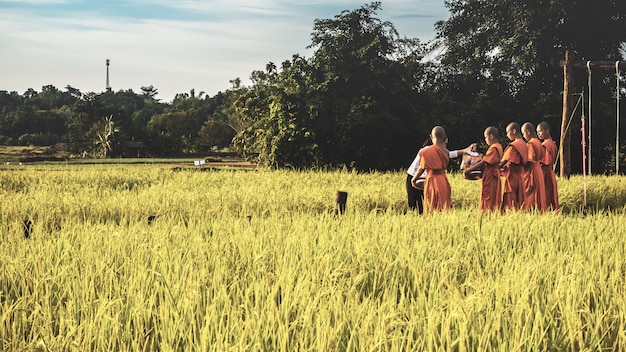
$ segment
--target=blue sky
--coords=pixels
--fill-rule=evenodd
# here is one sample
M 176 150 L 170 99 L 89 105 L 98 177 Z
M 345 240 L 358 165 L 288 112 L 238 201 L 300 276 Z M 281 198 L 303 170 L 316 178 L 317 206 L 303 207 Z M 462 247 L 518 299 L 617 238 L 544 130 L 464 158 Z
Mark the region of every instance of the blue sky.
M 370 1 L 327 0 L 0 0 L 0 90 L 15 91 L 21 94 L 30 87 L 40 92 L 42 86 L 51 84 L 63 91 L 68 84 L 85 92 L 102 92 L 106 86 L 106 58 L 110 59 L 110 85 L 113 90 L 130 89 L 140 93 L 140 87 L 152 85 L 160 91 L 157 97 L 167 102 L 172 100 L 176 93 L 188 92 L 192 89 L 212 95 L 231 87 L 230 80 L 240 77 L 245 85 L 249 83 L 248 77 L 253 70 L 263 70 L 269 61 L 278 65 L 296 54 L 309 57 L 311 53 L 307 49 L 315 19 L 332 18 L 343 10 L 355 10 Z M 434 38 L 434 23 L 449 17 L 443 0 L 382 0 L 382 9 L 378 13 L 379 19 L 392 22 L 400 35 L 426 41 Z

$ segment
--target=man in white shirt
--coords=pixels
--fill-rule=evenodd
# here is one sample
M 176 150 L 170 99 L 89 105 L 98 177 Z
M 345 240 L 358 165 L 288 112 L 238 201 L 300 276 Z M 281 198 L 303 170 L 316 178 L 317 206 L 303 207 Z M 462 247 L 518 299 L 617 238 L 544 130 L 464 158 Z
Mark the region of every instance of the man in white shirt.
M 423 187 L 426 177 L 426 173 L 422 174 L 417 182 L 418 188 L 412 187 L 411 180 L 419 168 L 420 159 L 419 151 L 407 171 L 406 185 L 408 204 L 409 210 L 415 210 L 417 207 L 419 215 L 423 213 L 423 196 L 424 198 Z M 455 158 L 461 155 L 474 151 L 476 148 L 476 142 L 464 149 L 449 151 L 449 158 Z M 425 148 L 425 146 L 419 150 Z

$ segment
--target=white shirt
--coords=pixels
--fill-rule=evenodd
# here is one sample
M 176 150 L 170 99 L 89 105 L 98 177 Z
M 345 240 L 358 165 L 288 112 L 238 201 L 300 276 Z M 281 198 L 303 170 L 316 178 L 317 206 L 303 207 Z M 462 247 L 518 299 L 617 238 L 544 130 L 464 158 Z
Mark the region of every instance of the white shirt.
M 427 147 L 424 147 L 419 150 L 415 158 L 408 169 L 407 172 L 409 175 L 414 176 L 419 168 L 420 158 L 419 152 L 425 148 Z M 454 158 L 458 157 L 458 151 L 454 150 L 456 151 L 449 151 L 449 158 Z M 420 178 L 426 178 L 426 172 L 423 172 Z

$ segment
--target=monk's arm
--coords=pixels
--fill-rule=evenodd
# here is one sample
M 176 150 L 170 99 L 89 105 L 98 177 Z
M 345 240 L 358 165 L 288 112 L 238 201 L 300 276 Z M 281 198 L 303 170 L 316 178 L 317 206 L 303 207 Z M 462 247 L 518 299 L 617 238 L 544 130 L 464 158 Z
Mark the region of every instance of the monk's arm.
M 481 160 L 477 162 L 477 163 L 466 169 L 465 168 L 464 174 L 465 176 L 469 175 L 470 172 L 477 170 L 481 170 L 486 162 L 483 160 Z
M 498 165 L 501 169 L 503 167 L 508 163 L 508 159 L 504 159 L 505 158 L 501 159 L 501 160 Z
M 476 143 L 472 143 L 474 144 L 471 144 L 467 147 L 466 148 L 453 151 L 450 151 L 449 153 L 449 157 L 451 158 L 455 158 L 461 155 L 466 154 L 471 151 L 474 151 L 476 147 Z
M 416 172 L 414 176 L 413 176 L 411 180 L 411 183 L 414 187 L 416 185 L 416 181 L 418 180 L 425 170 L 424 169 L 420 167 Z

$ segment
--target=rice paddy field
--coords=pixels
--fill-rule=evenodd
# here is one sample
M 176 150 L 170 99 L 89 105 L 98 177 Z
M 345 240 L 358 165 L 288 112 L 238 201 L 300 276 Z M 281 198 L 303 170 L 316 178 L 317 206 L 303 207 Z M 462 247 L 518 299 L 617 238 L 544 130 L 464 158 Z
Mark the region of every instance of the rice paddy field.
M 449 175 L 453 191 L 453 210 L 424 217 L 407 210 L 403 172 L 359 173 L 349 171 L 223 170 L 149 165 L 15 165 L 0 168 L 0 351 L 463 351 L 626 350 L 626 177 L 588 176 L 586 198 L 592 209 L 584 211 L 583 178 L 558 179 L 563 210 L 558 213 L 519 212 L 481 215 L 477 210 L 480 181 L 467 181 L 457 174 Z M 345 214 L 335 215 L 335 195 L 338 190 L 349 192 Z

